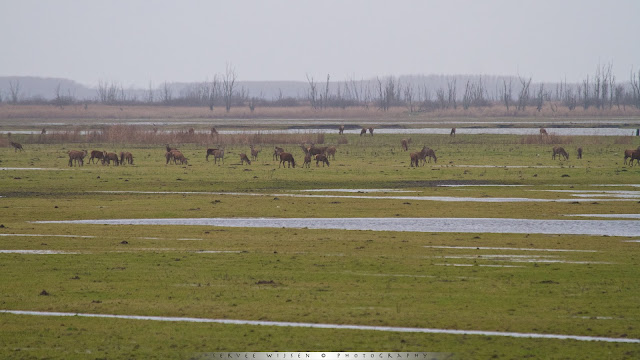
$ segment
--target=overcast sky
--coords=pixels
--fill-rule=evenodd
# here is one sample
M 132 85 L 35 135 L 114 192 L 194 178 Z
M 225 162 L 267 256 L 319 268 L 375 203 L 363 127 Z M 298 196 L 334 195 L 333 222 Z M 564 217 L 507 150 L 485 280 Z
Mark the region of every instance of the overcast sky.
M 88 85 L 95 85 L 100 81 L 117 82 L 125 86 L 157 86 L 163 82 L 211 80 L 215 74 L 224 73 L 227 64 L 234 68 L 239 81 L 262 80 L 306 80 L 307 74 L 319 80 L 330 74 L 332 80 L 366 79 L 378 76 L 416 74 L 530 75 L 534 81 L 579 81 L 594 73 L 598 64 L 612 64 L 618 81 L 628 81 L 631 70 L 640 69 L 640 0 L 440 0 L 436 1 L 328 0 L 231 0 L 227 1 L 81 0 L 0 0 L 0 76 L 64 77 Z

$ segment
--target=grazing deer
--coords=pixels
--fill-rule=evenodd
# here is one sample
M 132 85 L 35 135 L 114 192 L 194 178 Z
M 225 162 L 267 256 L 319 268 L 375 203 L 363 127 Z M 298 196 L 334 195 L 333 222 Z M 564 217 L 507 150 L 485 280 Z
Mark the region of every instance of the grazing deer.
M 362 128 L 360 134 L 360 136 L 365 135 L 366 135 L 367 130 L 366 128 Z
M 280 147 L 274 146 L 273 160 L 274 160 L 280 159 L 280 154 L 285 151 L 284 150 L 284 149 Z
M 583 149 L 580 147 L 578 147 L 577 150 L 577 159 L 582 159 L 582 155 Z
M 279 168 L 281 164 L 285 168 L 284 163 L 287 162 L 289 167 L 290 168 L 293 166 L 295 169 L 295 161 L 291 153 L 281 152 L 280 155 L 280 159 Z
M 76 162 L 76 166 L 83 166 L 83 160 L 86 155 L 87 155 L 87 151 L 85 150 L 81 151 L 75 150 L 70 150 L 68 153 L 69 157 L 69 161 L 68 165 L 72 168 L 74 161 Z
M 110 162 L 113 161 L 117 167 L 119 165 L 119 161 L 118 156 L 116 153 L 110 153 L 106 151 L 103 151 L 103 166 L 106 162 L 106 165 L 110 165 Z
M 546 130 L 547 129 L 542 128 L 541 127 L 539 131 L 541 136 L 547 136 L 548 134 Z
M 207 152 L 207 160 L 208 162 L 209 150 L 214 150 L 210 153 L 213 155 L 214 159 L 214 163 L 218 164 L 217 163 L 218 159 L 221 159 L 222 163 L 224 163 L 224 149 L 208 149 Z
M 98 159 L 102 162 L 104 155 L 103 151 L 93 150 L 92 150 L 90 155 L 90 159 L 89 161 L 90 163 L 94 163 L 94 159 Z
M 410 166 L 413 167 L 418 167 L 419 165 L 419 161 L 421 157 L 421 152 L 412 152 L 414 153 L 410 153 Z
M 327 159 L 330 155 L 333 161 L 334 159 L 335 161 L 335 154 L 337 150 L 335 146 L 331 146 L 326 149 L 326 150 Z
M 304 158 L 303 167 L 304 169 L 305 165 L 308 169 L 310 167 L 311 159 L 311 154 L 307 153 L 306 153 Z
M 450 135 L 451 137 L 455 137 L 456 132 L 456 128 L 454 126 L 451 130 Z
M 250 166 L 251 162 L 245 153 L 240 153 L 242 154 L 239 154 L 241 162 L 241 165 L 244 165 L 244 162 L 247 162 Z
M 411 138 L 407 138 L 409 139 L 402 139 L 401 142 L 402 149 L 405 151 L 408 151 L 408 144 L 412 143 L 411 142 Z
M 252 160 L 257 161 L 258 153 L 261 151 L 256 149 L 255 149 L 253 145 L 250 145 L 251 155 Z
M 187 158 L 180 152 L 173 152 L 173 156 L 174 162 L 175 163 L 177 164 L 178 160 L 182 165 L 188 165 L 188 158 Z
M 120 164 L 123 165 L 124 165 L 126 161 L 127 164 L 133 165 L 133 157 L 131 153 L 129 152 L 120 152 Z
M 10 144 L 13 148 L 14 146 L 14 152 L 17 152 L 18 150 L 23 151 L 25 151 L 24 150 L 21 144 L 16 142 L 11 141 Z
M 373 136 L 374 129 L 373 127 L 369 127 L 368 129 L 371 136 Z
M 322 162 L 324 167 L 325 162 L 327 166 L 329 166 L 329 162 L 327 156 L 323 154 L 319 154 L 315 156 L 316 161 L 316 165 L 317 167 L 319 166 L 319 162 Z
M 553 151 L 552 155 L 552 159 L 556 160 L 555 159 L 555 158 L 557 154 L 560 159 L 560 157 L 564 157 L 565 160 L 568 160 L 569 156 L 567 152 L 566 152 L 564 148 L 555 146 L 557 147 L 553 147 L 552 151 Z
M 426 163 L 426 159 L 428 156 L 429 160 L 428 160 L 430 164 L 431 160 L 432 159 L 433 159 L 435 164 L 436 162 L 437 164 L 437 158 L 435 153 L 433 149 L 428 148 L 427 147 L 425 151 L 424 147 L 422 153 L 423 155 L 421 159 L 422 159 L 423 164 Z
M 339 135 L 343 135 L 345 127 L 343 126 L 345 125 L 340 125 L 338 129 L 339 129 Z

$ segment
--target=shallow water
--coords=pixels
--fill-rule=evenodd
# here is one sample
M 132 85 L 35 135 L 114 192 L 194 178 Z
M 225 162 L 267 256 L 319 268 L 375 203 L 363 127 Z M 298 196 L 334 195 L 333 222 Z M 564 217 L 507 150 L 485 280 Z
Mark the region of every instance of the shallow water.
M 172 219 L 121 219 L 99 220 L 34 221 L 34 223 L 81 224 L 126 225 L 176 225 L 257 228 L 297 228 L 353 230 L 420 232 L 499 233 L 538 234 L 570 234 L 620 236 L 640 236 L 640 221 L 628 220 L 544 220 L 522 219 L 492 218 L 176 218 Z
M 76 252 L 59 251 L 55 250 L 0 250 L 0 254 L 28 254 L 45 255 L 66 254 L 79 254 Z

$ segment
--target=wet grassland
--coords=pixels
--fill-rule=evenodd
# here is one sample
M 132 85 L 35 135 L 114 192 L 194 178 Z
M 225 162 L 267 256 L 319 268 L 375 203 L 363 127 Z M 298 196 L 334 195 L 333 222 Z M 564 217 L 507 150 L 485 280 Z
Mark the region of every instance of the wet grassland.
M 640 212 L 640 166 L 623 165 L 623 149 L 638 147 L 638 140 L 615 137 L 571 137 L 565 146 L 570 160 L 551 160 L 551 144 L 528 143 L 521 135 L 413 135 L 408 153 L 400 148 L 401 135 L 347 136 L 348 144 L 340 145 L 329 167 L 302 168 L 303 153 L 299 145 L 283 145 L 295 157 L 298 166 L 284 169 L 272 158 L 273 144 L 263 144 L 257 161 L 241 166 L 238 153 L 249 153 L 248 146 L 228 146 L 223 164 L 205 161 L 205 148 L 192 144 L 179 145 L 190 165 L 165 164 L 164 145 L 110 144 L 32 144 L 19 153 L 5 147 L 0 158 L 0 310 L 265 321 L 268 325 L 174 322 L 125 319 L 0 314 L 1 357 L 110 358 L 196 357 L 210 351 L 422 351 L 452 353 L 462 358 L 522 358 L 528 356 L 550 358 L 631 358 L 640 356 L 639 329 L 640 226 L 638 219 L 622 219 L 634 236 L 561 235 L 536 233 L 458 232 L 450 228 L 432 232 L 283 228 L 222 227 L 203 225 L 115 225 L 52 223 L 42 221 L 121 219 L 231 218 L 311 218 L 321 222 L 327 218 L 411 218 L 427 223 L 432 218 L 493 218 L 559 220 L 590 219 L 566 215 L 587 215 L 636 214 Z M 136 165 L 68 167 L 67 151 L 72 149 L 130 151 Z M 276 326 L 279 322 L 498 332 L 481 335 Z M 409 152 L 420 150 L 424 144 L 434 149 L 439 160 L 416 168 L 409 166 Z M 583 336 L 632 342 L 590 341 L 571 339 L 512 337 L 511 333 Z M 337 145 L 338 135 L 326 135 L 326 144 Z M 584 149 L 583 159 L 575 159 L 578 146 Z

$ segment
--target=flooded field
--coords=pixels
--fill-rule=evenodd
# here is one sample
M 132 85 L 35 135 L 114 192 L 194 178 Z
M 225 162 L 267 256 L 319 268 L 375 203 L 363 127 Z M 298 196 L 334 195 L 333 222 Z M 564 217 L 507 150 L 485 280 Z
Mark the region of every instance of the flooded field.
M 178 225 L 228 227 L 235 227 L 319 229 L 377 231 L 420 232 L 501 233 L 532 234 L 558 234 L 624 236 L 640 236 L 640 221 L 624 220 L 546 220 L 491 218 L 311 218 L 176 218 L 174 219 L 128 219 L 45 221 L 33 221 L 42 224 L 90 224 L 113 225 Z

